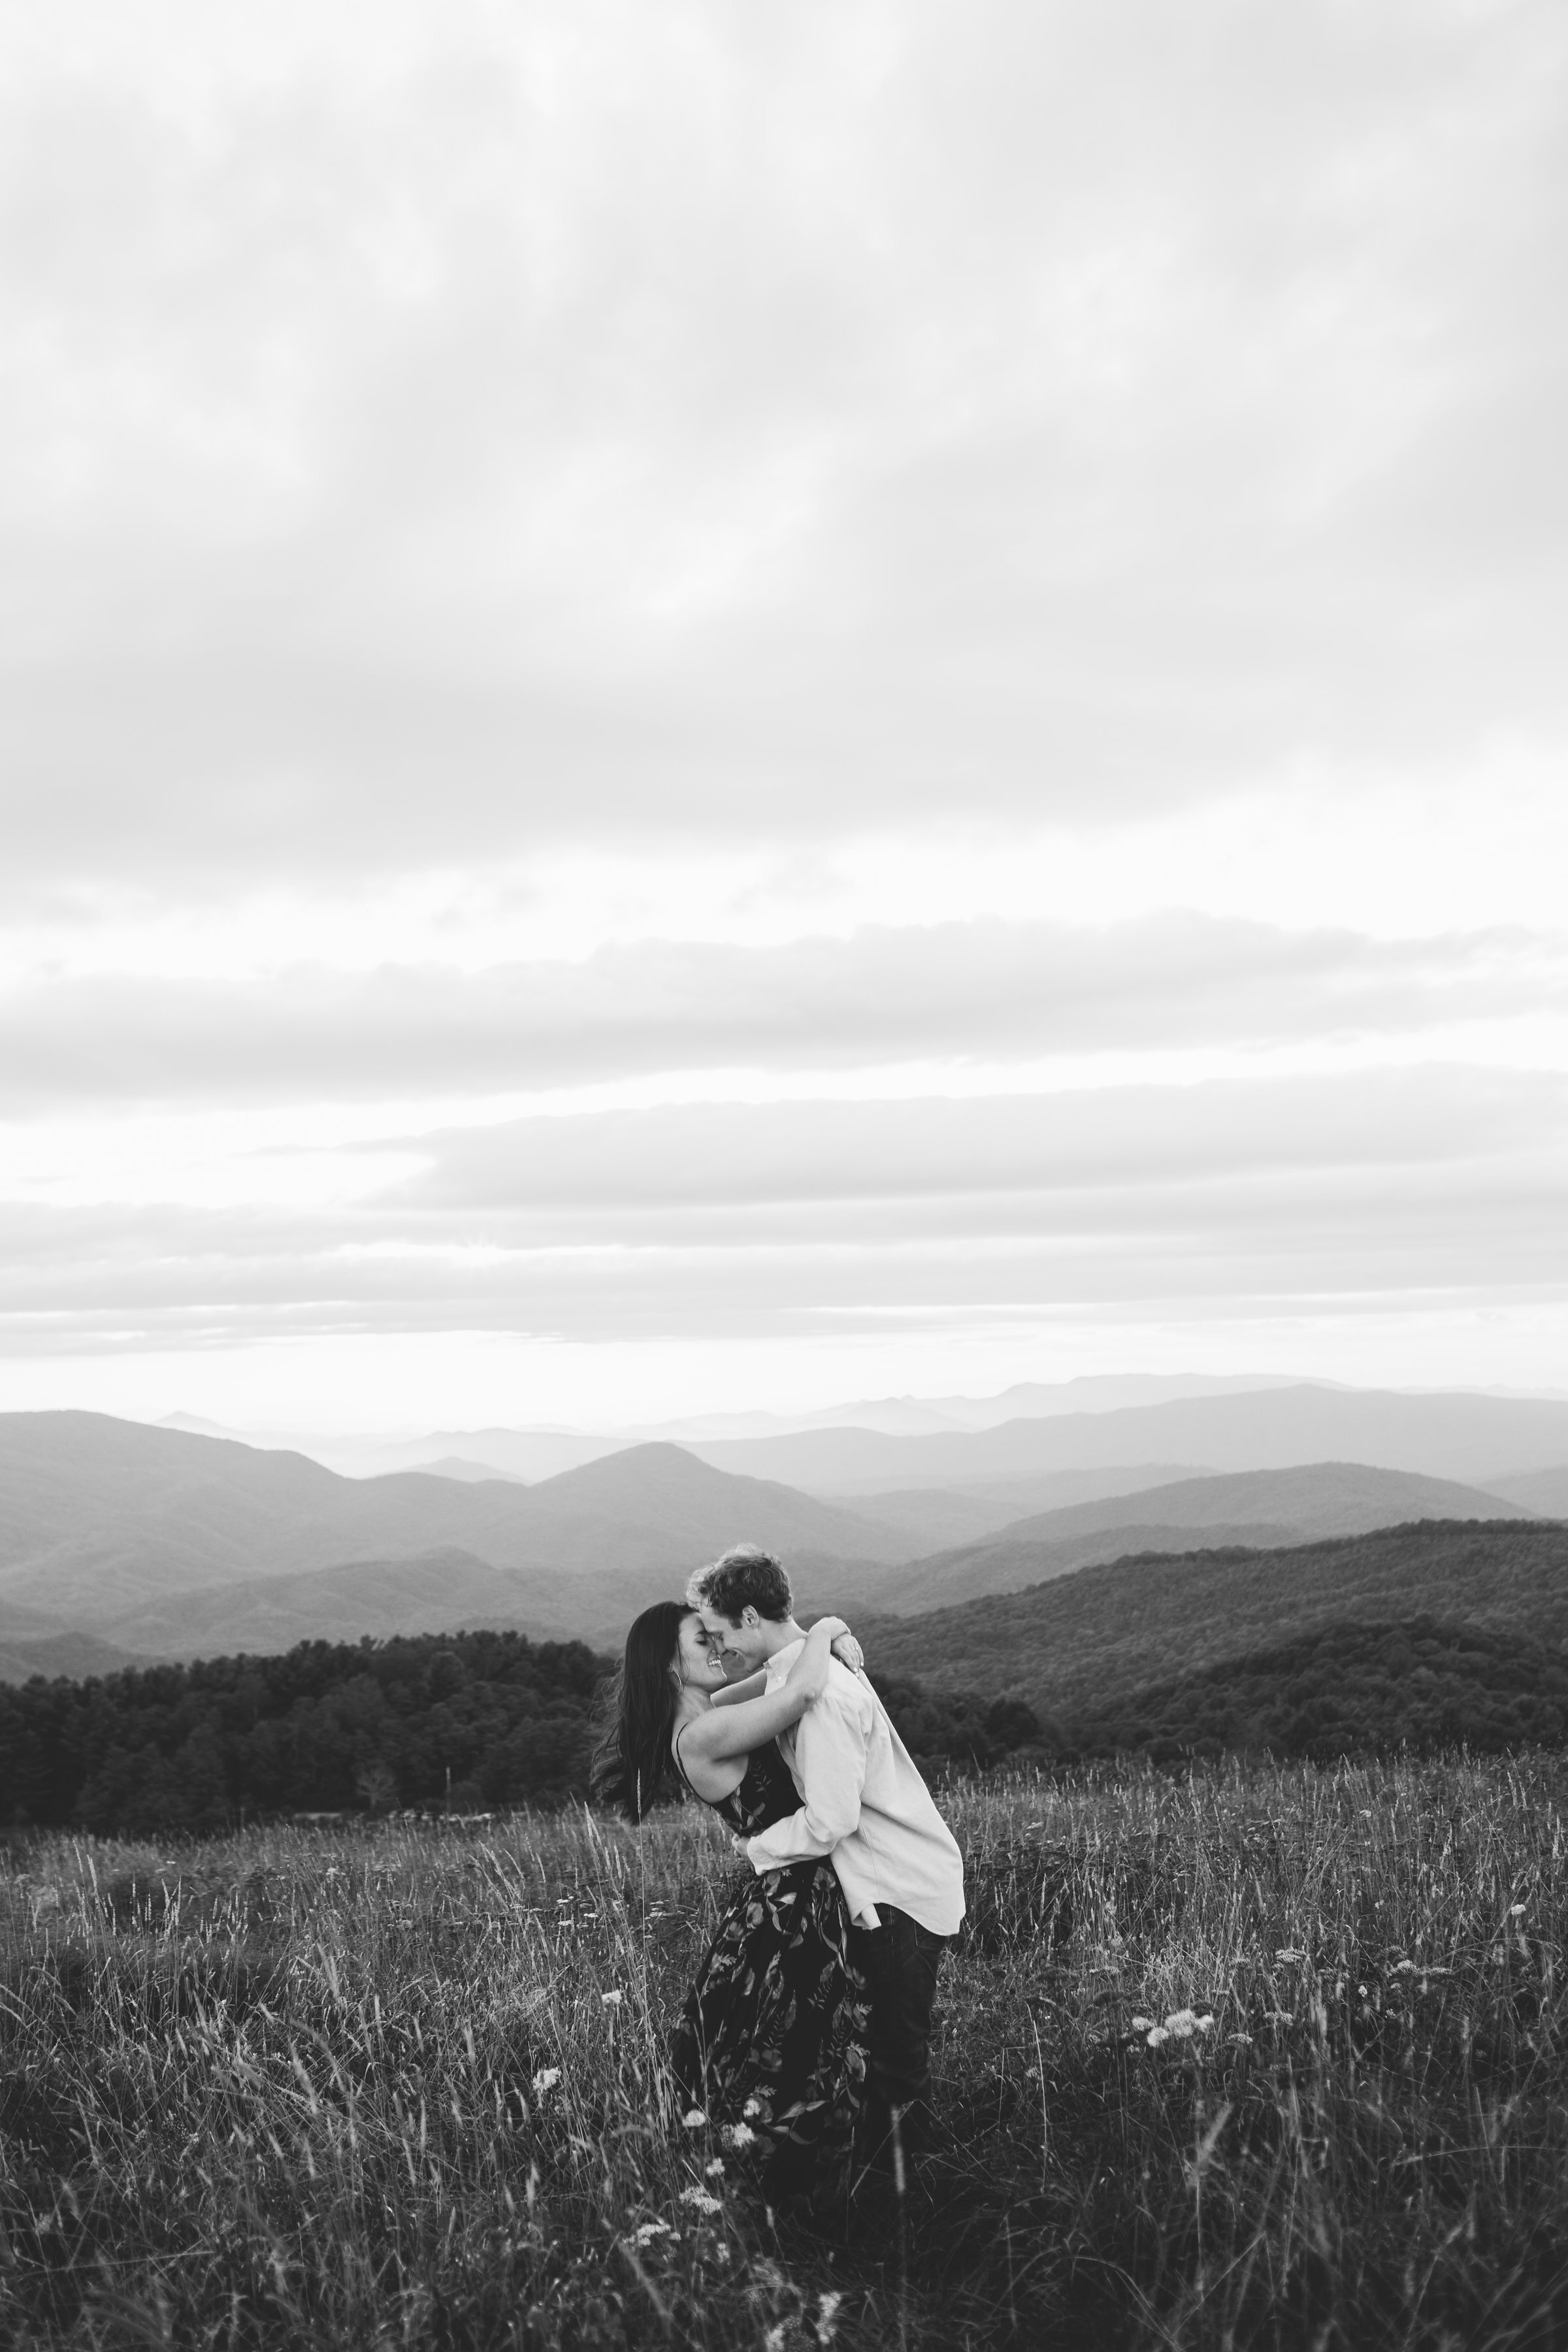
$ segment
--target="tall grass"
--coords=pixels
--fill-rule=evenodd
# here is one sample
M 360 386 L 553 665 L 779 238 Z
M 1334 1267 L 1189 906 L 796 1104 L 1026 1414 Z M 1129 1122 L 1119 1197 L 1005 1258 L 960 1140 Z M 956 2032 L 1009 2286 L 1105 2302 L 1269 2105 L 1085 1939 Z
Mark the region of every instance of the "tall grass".
M 1568 2083 L 1561 1997 L 1566 1764 L 1534 1759 L 1341 1769 L 1215 1769 L 1185 1779 L 1111 1771 L 955 1786 L 943 1800 L 969 1861 L 971 1924 L 943 1972 L 938 2055 L 941 2144 L 913 2163 L 903 2199 L 875 2183 L 837 2221 L 773 2223 L 751 2180 L 751 2153 L 666 2119 L 663 2040 L 734 1870 L 717 1826 L 694 1808 L 664 1815 L 638 1837 L 580 1811 L 482 1829 L 267 1830 L 165 1850 L 50 1836 L 14 1850 L 0 1885 L 0 2336 L 15 2346 L 395 2346 L 993 2347 L 1545 2347 L 1568 2340 Z

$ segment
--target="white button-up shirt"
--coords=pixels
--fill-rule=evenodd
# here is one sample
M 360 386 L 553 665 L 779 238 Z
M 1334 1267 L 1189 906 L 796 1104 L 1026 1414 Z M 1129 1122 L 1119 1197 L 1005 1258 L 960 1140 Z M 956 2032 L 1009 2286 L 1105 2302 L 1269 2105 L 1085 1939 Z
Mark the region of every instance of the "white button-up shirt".
M 878 1926 L 877 1903 L 893 1904 L 935 1935 L 955 1934 L 964 1915 L 962 1856 L 922 1779 L 868 1681 L 832 1658 L 826 1688 L 779 1743 L 803 1800 L 802 1809 L 747 1841 L 746 1853 L 759 1874 L 814 1856 L 830 1855 L 852 1919 L 861 1926 Z M 784 1679 L 803 1645 L 795 1642 L 775 1654 L 768 1664 L 766 1686 L 771 1692 Z

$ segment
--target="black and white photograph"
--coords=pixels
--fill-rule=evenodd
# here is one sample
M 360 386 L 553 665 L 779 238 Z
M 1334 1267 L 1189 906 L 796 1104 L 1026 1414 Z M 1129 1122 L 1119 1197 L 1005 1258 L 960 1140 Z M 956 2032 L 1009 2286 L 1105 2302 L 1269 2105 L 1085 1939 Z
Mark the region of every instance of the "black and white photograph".
M 1558 0 L 56 0 L 0 5 L 0 2347 L 37 2352 L 1568 2352 L 1568 12 Z

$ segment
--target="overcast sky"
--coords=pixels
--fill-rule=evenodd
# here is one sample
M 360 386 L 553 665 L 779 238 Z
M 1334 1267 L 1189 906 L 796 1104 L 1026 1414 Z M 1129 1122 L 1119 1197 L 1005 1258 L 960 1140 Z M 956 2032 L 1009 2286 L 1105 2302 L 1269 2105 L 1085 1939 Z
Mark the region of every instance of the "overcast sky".
M 1121 1370 L 1307 1371 L 1352 1381 L 1568 1387 L 1567 14 L 1505 0 L 819 5 L 229 0 L 8 0 L 0 83 L 0 1401 L 343 1428 L 627 1418 Z

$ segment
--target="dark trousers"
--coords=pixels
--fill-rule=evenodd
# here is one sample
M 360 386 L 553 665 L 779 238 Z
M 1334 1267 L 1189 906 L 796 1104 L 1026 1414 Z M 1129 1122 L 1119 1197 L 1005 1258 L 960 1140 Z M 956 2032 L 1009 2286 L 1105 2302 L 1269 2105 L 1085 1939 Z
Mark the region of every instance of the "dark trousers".
M 866 1976 L 870 2001 L 868 2132 L 874 2147 L 887 2137 L 894 2110 L 900 2111 L 901 2131 L 904 2111 L 915 2110 L 910 2120 L 918 2137 L 929 2103 L 931 2089 L 930 2048 L 932 2007 L 940 1960 L 949 1939 L 931 1932 L 897 1906 L 878 1903 L 880 1927 L 851 1929 L 852 1955 Z

